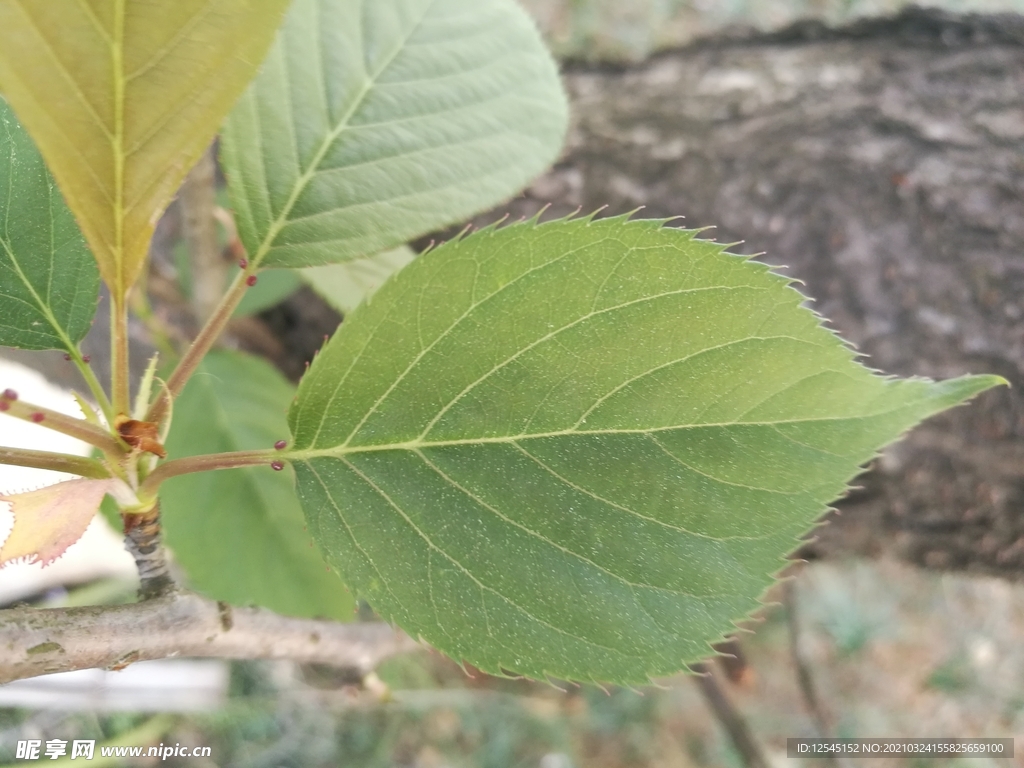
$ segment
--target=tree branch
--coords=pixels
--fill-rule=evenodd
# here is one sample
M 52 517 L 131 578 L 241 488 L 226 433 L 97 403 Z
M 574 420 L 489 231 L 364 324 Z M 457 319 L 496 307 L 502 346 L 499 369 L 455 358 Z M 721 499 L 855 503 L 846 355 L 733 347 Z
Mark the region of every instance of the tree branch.
M 174 584 L 164 550 L 161 543 L 160 511 L 158 502 L 151 510 L 143 513 L 127 513 L 123 515 L 126 548 L 133 557 L 140 576 L 139 599 L 145 600 L 157 597 L 171 590 Z
M 132 662 L 175 657 L 262 659 L 287 659 L 356 669 L 365 674 L 388 657 L 420 647 L 412 639 L 382 623 L 344 623 L 284 617 L 263 609 L 231 607 L 189 592 L 173 591 L 158 597 L 130 605 L 51 609 L 20 607 L 0 611 L 0 683 L 45 674 L 88 668 L 120 668 Z

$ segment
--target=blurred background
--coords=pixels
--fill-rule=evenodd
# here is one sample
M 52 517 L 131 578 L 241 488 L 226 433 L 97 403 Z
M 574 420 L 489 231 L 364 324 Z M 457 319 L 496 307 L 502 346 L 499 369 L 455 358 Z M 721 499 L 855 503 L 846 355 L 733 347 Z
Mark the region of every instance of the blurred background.
M 708 669 L 705 685 L 684 674 L 640 690 L 494 679 L 426 650 L 392 659 L 364 682 L 329 669 L 284 662 L 161 662 L 135 665 L 122 673 L 87 673 L 0 687 L 0 765 L 16 764 L 16 743 L 25 739 L 90 739 L 116 745 L 184 744 L 212 747 L 210 758 L 168 758 L 165 765 L 279 768 L 314 766 L 441 768 L 463 766 L 561 768 L 744 766 L 753 764 L 727 732 L 729 724 L 747 730 L 753 750 L 773 765 L 784 764 L 787 736 L 1019 737 L 1014 760 L 911 760 L 914 765 L 1024 765 L 1024 570 L 1011 550 L 1024 528 L 1019 498 L 990 484 L 984 489 L 1005 519 L 1017 521 L 996 555 L 959 554 L 951 547 L 908 553 L 850 546 L 803 553 L 814 561 L 792 566 L 789 579 L 766 597 L 766 607 Z M 587 78 L 629 71 L 659 51 L 695 43 L 711 48 L 789 29 L 792 24 L 816 19 L 818 31 L 905 10 L 899 0 L 523 0 L 574 78 L 573 98 L 587 100 Z M 41 605 L 79 605 L 132 600 L 133 565 L 116 536 L 98 520 L 85 540 L 49 569 L 15 566 L 0 571 L 0 603 L 26 601 Z M 287 277 L 263 280 L 260 294 L 233 330 L 239 346 L 268 356 L 292 379 L 340 317 Z M 177 204 L 158 228 L 150 286 L 154 307 L 173 319 L 177 302 L 193 293 Z M 34 398 L 53 408 L 75 408 L 65 392 L 40 380 L 25 364 L 58 378 L 53 360 L 0 351 L 4 379 L 48 395 Z M 930 5 L 954 13 L 1024 13 L 1024 0 L 950 0 Z M 531 190 L 532 199 L 572 203 L 570 160 Z M 1024 157 L 1024 111 L 1018 127 L 1012 112 L 1000 149 Z M 885 361 L 884 332 L 859 334 L 859 322 L 848 320 L 853 337 Z M 1024 164 L 1016 165 L 1007 204 L 1024 212 Z M 19 489 L 41 481 L 27 475 L 0 474 L 0 488 Z M 4 422 L 4 441 L 31 447 L 32 434 Z M 638 195 L 613 178 L 608 184 L 621 208 Z M 97 759 L 95 765 L 156 765 L 156 760 Z M 947 503 L 971 510 L 982 509 L 953 489 Z M 576 128 L 574 153 L 599 151 Z M 881 474 L 904 461 L 897 450 L 879 462 Z M 139 342 L 161 345 L 144 322 L 136 329 Z M 959 374 L 950 367 L 921 371 L 908 363 L 900 373 Z M 906 185 L 897 168 L 885 173 L 896 189 Z M 729 702 L 724 712 L 709 705 L 709 693 Z M 998 367 L 985 369 L 1019 380 L 1019 373 Z M 765 218 L 764 231 L 777 233 L 775 219 Z M 981 200 L 979 217 L 998 207 Z M 748 233 L 735 219 L 726 229 Z M 765 248 L 754 233 L 748 247 Z M 1018 317 L 1002 317 L 1016 329 Z M 188 328 L 188 318 L 169 327 Z

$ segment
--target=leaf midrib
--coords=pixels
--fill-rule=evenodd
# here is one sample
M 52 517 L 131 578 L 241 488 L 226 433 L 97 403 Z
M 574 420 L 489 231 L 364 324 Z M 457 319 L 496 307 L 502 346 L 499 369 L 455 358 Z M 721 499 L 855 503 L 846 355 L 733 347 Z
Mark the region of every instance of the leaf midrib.
M 128 286 L 125 273 L 124 254 L 124 169 L 125 165 L 124 144 L 124 113 L 126 80 L 124 70 L 124 54 L 125 0 L 116 0 L 114 12 L 113 35 L 111 42 L 111 54 L 112 80 L 114 88 L 114 130 L 111 142 L 114 164 L 114 199 L 112 203 L 112 215 L 114 223 L 114 246 L 113 250 L 116 286 L 113 287 L 112 299 L 115 306 L 123 303 Z
M 399 450 L 416 451 L 435 448 L 462 447 L 492 444 L 516 444 L 520 441 L 566 437 L 617 435 L 644 435 L 681 430 L 712 428 L 747 427 L 774 427 L 791 424 L 836 422 L 866 420 L 897 413 L 915 405 L 911 403 L 887 410 L 853 416 L 833 416 L 755 421 L 736 421 L 680 424 L 655 427 L 578 430 L 572 429 L 489 437 L 461 438 L 434 441 L 415 438 L 411 440 L 388 443 L 360 445 L 342 444 L 333 447 L 285 450 L 281 455 L 291 460 L 306 461 L 317 458 L 342 458 L 348 455 Z

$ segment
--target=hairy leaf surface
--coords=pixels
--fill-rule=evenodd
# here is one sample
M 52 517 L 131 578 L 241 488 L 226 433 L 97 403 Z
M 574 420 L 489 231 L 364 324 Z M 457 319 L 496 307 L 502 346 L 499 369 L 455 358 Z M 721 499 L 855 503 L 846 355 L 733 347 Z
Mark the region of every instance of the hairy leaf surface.
M 98 262 L 102 276 L 116 297 L 122 296 L 138 274 L 157 220 L 186 174 L 211 141 L 222 120 L 257 69 L 281 19 L 288 0 L 180 0 L 173 2 L 110 0 L 3 0 L 0 4 L 0 86 L 41 151 L 78 220 Z
M 397 0 L 357 3 L 346 0 L 296 0 L 257 80 L 238 103 L 225 126 L 222 158 L 226 166 L 240 237 L 253 262 L 270 266 L 313 266 L 372 255 L 487 208 L 511 196 L 555 159 L 565 132 L 567 109 L 555 66 L 530 19 L 514 0 Z
M 72 215 L 56 187 L 39 153 L 5 101 L 0 97 L 0 298 L 4 306 L 0 321 L 0 345 L 29 349 L 71 349 L 84 337 L 93 319 L 98 297 L 99 278 L 96 266 Z
M 337 264 L 306 268 L 301 271 L 302 278 L 335 309 L 346 315 L 367 299 L 394 273 L 412 261 L 416 256 L 415 252 L 406 245 L 373 256 Z
M 160 489 L 163 523 L 167 542 L 197 588 L 215 598 L 235 604 L 258 604 L 285 614 L 351 619 L 355 602 L 335 574 L 327 571 L 323 560 L 311 543 L 289 474 L 265 466 L 184 475 L 167 481 Z M 166 447 L 171 458 L 219 452 L 267 448 L 287 434 L 285 412 L 295 390 L 265 361 L 239 353 L 215 352 L 209 354 L 175 403 L 172 429 Z
M 919 420 L 1003 381 L 996 376 L 966 377 L 945 382 L 885 379 L 858 364 L 851 349 L 820 324 L 785 279 L 688 231 L 619 218 L 519 224 L 469 235 L 420 256 L 349 317 L 309 370 L 290 413 L 299 494 L 312 532 L 348 584 L 406 631 L 491 673 L 639 683 L 710 655 L 709 647 L 755 608 L 790 550 L 875 451 Z

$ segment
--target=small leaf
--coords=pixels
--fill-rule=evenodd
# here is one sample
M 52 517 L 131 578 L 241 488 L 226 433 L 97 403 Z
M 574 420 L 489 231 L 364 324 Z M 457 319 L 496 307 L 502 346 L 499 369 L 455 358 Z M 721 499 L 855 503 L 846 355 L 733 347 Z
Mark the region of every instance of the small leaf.
M 412 261 L 417 254 L 406 245 L 373 256 L 337 264 L 301 269 L 301 276 L 321 297 L 342 314 L 346 315 L 375 292 L 389 277 Z
M 252 262 L 269 266 L 312 266 L 369 256 L 486 209 L 511 196 L 556 158 L 565 132 L 568 111 L 555 66 L 530 19 L 514 0 L 391 0 L 361 3 L 344 0 L 295 0 L 259 76 L 239 102 L 226 123 L 222 151 L 240 236 Z
M 179 2 L 127 2 L 123 0 L 8 0 L 0 3 L 0 87 L 38 145 L 85 234 L 105 280 L 118 302 L 134 281 L 145 258 L 155 223 L 193 164 L 210 143 L 221 122 L 258 67 L 287 5 L 287 0 L 183 0 Z
M 15 560 L 26 559 L 30 562 L 40 561 L 44 566 L 53 562 L 83 535 L 104 497 L 120 481 L 111 479 L 77 479 L 60 482 L 34 491 L 0 496 L 0 501 L 11 503 L 14 517 L 14 525 L 0 552 L 0 566 Z
M 787 280 L 688 231 L 619 218 L 518 224 L 457 239 L 419 257 L 348 318 L 311 366 L 290 412 L 295 448 L 289 453 L 310 529 L 348 584 L 385 618 L 454 657 L 493 673 L 639 684 L 711 655 L 710 647 L 753 610 L 792 549 L 877 450 L 916 422 L 1001 382 L 997 376 L 966 377 L 941 383 L 880 377 L 855 361 L 853 351 L 819 323 Z
M 20 125 L 4 99 L 0 97 L 0 298 L 5 303 L 0 325 L 0 345 L 29 349 L 73 349 L 87 332 L 96 310 L 99 282 L 96 265 L 74 220 L 35 146 Z
M 196 588 L 217 599 L 236 604 L 258 604 L 286 614 L 351 619 L 355 603 L 334 572 L 330 574 L 307 532 L 291 481 L 286 472 L 275 472 L 268 466 L 192 474 L 173 478 L 162 485 L 160 496 L 165 539 Z M 267 363 L 249 355 L 217 351 L 209 354 L 174 405 L 173 425 L 165 447 L 172 458 L 231 451 L 267 448 L 287 434 L 285 411 L 294 394 L 293 388 Z

